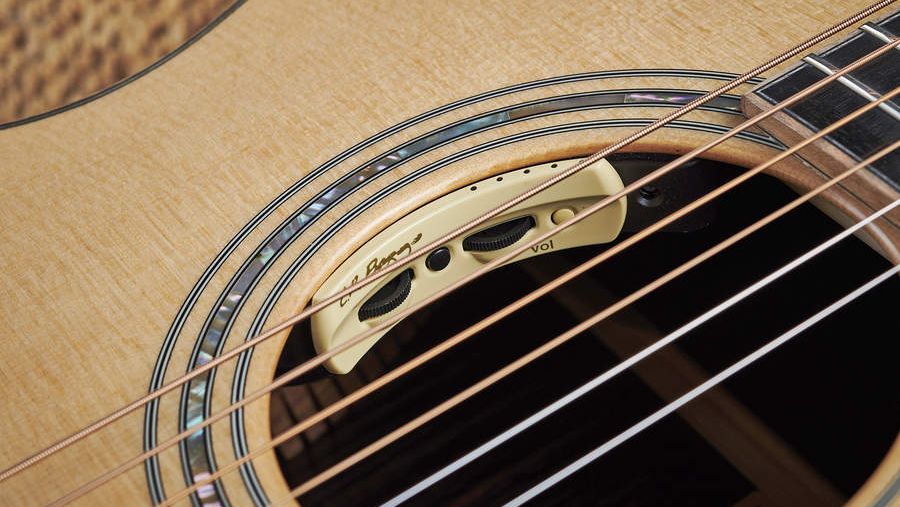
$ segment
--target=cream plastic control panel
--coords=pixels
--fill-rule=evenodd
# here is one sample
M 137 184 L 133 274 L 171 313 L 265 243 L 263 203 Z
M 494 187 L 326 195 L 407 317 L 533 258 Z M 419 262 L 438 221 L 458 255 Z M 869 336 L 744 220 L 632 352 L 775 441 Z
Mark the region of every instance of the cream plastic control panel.
M 317 353 L 323 353 L 382 323 L 398 313 L 519 245 L 567 220 L 595 202 L 622 189 L 623 183 L 611 164 L 601 160 L 542 192 L 464 235 L 443 245 L 447 250 L 433 256 L 427 255 L 377 282 L 354 292 L 311 317 L 312 338 Z M 526 191 L 574 164 L 579 160 L 565 160 L 523 168 L 497 175 L 452 192 L 422 207 L 391 225 L 361 247 L 328 278 L 312 299 L 316 303 L 406 256 L 452 229 L 489 211 L 501 203 Z M 572 247 L 610 242 L 618 236 L 625 219 L 626 201 L 625 196 L 593 215 L 524 252 L 513 261 Z M 323 363 L 333 373 L 348 373 L 359 360 L 389 329 L 385 329 Z M 505 228 L 502 224 L 518 224 L 501 242 L 482 241 L 479 245 L 480 251 L 473 250 L 472 243 L 479 238 L 503 235 L 504 230 L 492 236 L 492 231 Z M 396 277 L 411 268 L 411 282 L 408 276 L 399 284 Z M 511 245 L 488 251 L 483 250 L 510 242 Z M 478 234 L 475 238 L 464 246 L 465 239 Z M 384 292 L 394 292 L 385 299 Z

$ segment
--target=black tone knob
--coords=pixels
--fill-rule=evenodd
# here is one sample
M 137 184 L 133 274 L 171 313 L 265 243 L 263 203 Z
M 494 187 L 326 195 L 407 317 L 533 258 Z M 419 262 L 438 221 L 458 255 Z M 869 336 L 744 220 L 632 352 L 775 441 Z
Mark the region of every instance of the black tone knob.
M 411 290 L 411 282 L 413 278 L 413 273 L 412 269 L 406 269 L 390 281 L 380 289 L 364 303 L 363 303 L 358 312 L 358 319 L 362 321 L 377 317 L 388 313 L 402 304 L 408 296 Z
M 526 216 L 495 225 L 471 235 L 464 239 L 463 244 L 463 250 L 470 251 L 487 252 L 501 249 L 513 244 L 523 237 L 531 228 L 535 227 L 535 222 L 534 218 L 530 216 Z

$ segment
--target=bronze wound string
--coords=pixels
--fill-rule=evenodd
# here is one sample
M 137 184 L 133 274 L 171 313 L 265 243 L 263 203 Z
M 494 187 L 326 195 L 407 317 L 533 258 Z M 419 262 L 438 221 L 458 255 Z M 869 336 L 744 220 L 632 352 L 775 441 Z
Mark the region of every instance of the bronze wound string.
M 381 279 L 390 273 L 405 266 L 446 242 L 469 231 L 488 220 L 593 163 L 638 139 L 663 127 L 670 122 L 685 115 L 704 104 L 793 57 L 894 2 L 894 0 L 882 0 L 834 25 L 765 63 L 755 68 L 717 89 L 687 104 L 620 141 L 596 153 L 568 170 L 499 206 L 481 217 L 460 227 L 381 270 L 291 317 L 257 336 L 241 344 L 203 365 L 169 382 L 161 387 L 109 414 L 69 436 L 62 439 L 0 472 L 0 482 L 9 478 L 95 432 L 191 380 L 236 357 L 241 353 L 286 330 L 318 311 L 345 296 Z M 488 264 L 478 272 L 482 274 L 489 270 Z M 561 230 L 573 221 L 569 221 L 556 229 Z
M 327 354 L 323 354 L 289 371 L 270 384 L 254 392 L 234 404 L 225 407 L 199 423 L 167 440 L 155 447 L 125 462 L 58 500 L 53 504 L 69 502 L 102 485 L 146 459 L 170 447 L 191 434 L 221 419 L 235 410 L 257 399 L 292 380 L 333 355 L 377 332 L 380 329 L 376 328 L 367 334 L 360 335 L 343 344 L 344 348 L 336 349 Z M 884 101 L 895 96 L 898 91 L 894 90 L 876 103 L 867 105 L 811 138 L 783 153 L 774 159 L 750 171 L 733 183 L 726 184 L 727 188 L 714 191 L 673 215 L 617 246 L 622 246 L 609 253 L 619 252 L 655 231 L 721 194 L 752 176 L 767 168 L 815 140 L 831 132 Z M 805 89 L 779 104 L 776 108 L 743 123 L 717 139 L 667 164 L 672 170 L 685 161 L 733 136 L 740 131 L 811 94 L 833 80 L 865 64 L 889 49 L 896 46 L 900 41 L 894 41 L 889 44 L 849 65 L 837 73 Z M 441 348 L 421 361 L 417 358 L 409 363 L 416 362 L 407 369 L 405 364 L 396 376 L 385 377 L 385 382 L 376 381 L 365 393 L 371 392 L 397 377 L 441 353 L 463 340 L 452 341 L 450 346 Z M 401 319 L 425 305 L 438 299 L 456 287 L 451 286 L 418 305 L 396 316 L 388 325 Z M 363 397 L 363 392 L 359 396 L 340 400 L 335 408 L 327 407 L 324 417 Z M 295 433 L 289 430 L 290 435 L 284 435 L 277 437 L 272 445 L 277 445 L 302 430 Z M 515 308 L 520 308 L 563 282 L 556 284 Z M 477 327 L 480 330 L 515 310 L 490 319 L 490 323 Z M 529 246 L 525 245 L 520 251 L 511 252 L 507 257 L 512 258 Z M 636 189 L 645 183 L 641 181 L 634 184 Z M 465 279 L 459 282 L 459 287 L 470 281 Z M 467 338 L 478 331 L 474 331 L 461 338 Z M 585 216 L 596 210 L 585 210 Z M 320 420 L 317 413 L 316 419 L 309 426 Z M 208 480 L 213 480 L 219 476 L 213 475 Z M 219 471 L 225 473 L 230 466 Z M 544 238 L 538 238 L 536 242 L 544 241 Z M 305 420 L 301 425 L 308 427 Z M 602 208 L 598 202 L 597 210 Z M 578 271 L 584 272 L 585 268 Z
M 366 447 L 300 486 L 297 495 L 309 490 L 445 412 L 565 342 L 591 326 L 599 322 L 749 235 L 863 168 L 900 146 L 899 140 L 816 188 L 799 197 L 679 267 L 594 316 L 580 325 L 550 341 L 490 376 Z M 342 400 L 325 409 L 324 416 L 320 417 L 321 412 L 287 430 L 270 442 L 220 469 L 209 476 L 187 488 L 170 496 L 162 505 L 169 505 L 193 491 L 274 447 L 271 442 L 281 443 L 287 439 L 286 435 L 299 433 L 298 428 L 306 429 L 334 412 L 330 408 L 344 401 Z M 363 390 L 360 397 L 368 394 L 371 383 L 350 395 L 353 396 Z M 504 309 L 497 313 L 507 314 Z M 467 334 L 468 329 L 459 335 Z M 447 341 L 456 339 L 458 335 Z
M 564 333 L 558 336 L 454 396 L 415 418 L 300 485 L 291 492 L 293 498 L 302 495 L 381 449 L 489 387 L 550 351 L 646 295 L 770 223 L 831 186 L 834 180 L 829 181 L 794 200 L 758 221 L 624 298 Z M 841 176 L 846 177 L 900 147 L 899 140 L 844 172 Z M 181 496 L 180 492 L 171 499 Z
M 306 420 L 276 437 L 268 444 L 255 451 L 260 453 L 283 442 L 383 386 L 409 371 L 435 357 L 578 275 L 626 249 L 656 231 L 721 195 L 771 166 L 850 122 L 900 93 L 900 86 L 874 102 L 867 104 L 826 128 L 712 191 L 657 223 L 618 244 L 578 267 L 492 315 L 416 358 L 366 385 Z M 285 384 L 309 370 L 308 364 L 316 360 L 310 360 L 285 373 L 272 383 L 256 391 L 237 403 L 242 406 Z M 242 458 L 217 470 L 188 488 L 192 491 L 212 481 L 243 463 L 256 457 L 252 452 Z M 796 206 L 838 183 L 864 166 L 858 164 L 852 168 L 798 199 Z M 451 285 L 396 316 L 399 321 L 423 306 L 442 297 L 455 287 Z M 208 419 L 220 419 L 235 409 L 234 403 Z M 371 331 L 356 336 L 346 343 L 354 344 L 371 335 Z M 141 462 L 141 459 L 134 458 L 127 463 L 128 468 Z M 197 425 L 181 433 L 188 435 L 198 430 Z M 162 445 L 170 446 L 177 442 L 179 435 Z M 144 454 L 157 454 L 161 449 L 157 448 Z M 180 497 L 179 493 L 169 498 L 174 500 Z M 101 485 L 92 481 L 93 488 Z
M 672 343 L 703 324 L 822 253 L 900 205 L 899 199 L 872 214 L 781 267 L 650 345 L 642 349 L 603 373 L 511 427 L 387 501 L 380 507 L 396 507 L 494 449 L 625 371 L 662 348 Z

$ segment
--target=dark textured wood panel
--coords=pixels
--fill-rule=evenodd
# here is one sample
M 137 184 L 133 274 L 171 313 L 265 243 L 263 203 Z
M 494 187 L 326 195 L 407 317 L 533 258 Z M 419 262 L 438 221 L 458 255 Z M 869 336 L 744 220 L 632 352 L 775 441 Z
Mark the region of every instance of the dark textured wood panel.
M 829 142 L 856 161 L 862 160 L 900 137 L 900 122 L 882 110 L 876 109 L 827 136 Z M 806 100 L 787 109 L 788 115 L 812 132 L 819 131 L 867 103 L 866 99 L 841 83 L 834 82 Z M 876 94 L 884 94 L 900 85 L 900 52 L 893 51 L 849 74 L 850 78 Z M 775 104 L 826 76 L 823 72 L 805 62 L 786 73 L 763 85 L 754 92 L 771 104 Z M 859 31 L 840 43 L 820 53 L 823 60 L 836 68 L 841 68 L 883 46 L 885 42 L 867 32 Z M 900 154 L 895 152 L 872 164 L 871 171 L 895 190 L 900 190 Z M 900 12 L 891 15 L 877 24 L 887 31 L 896 34 L 895 30 L 900 29 Z M 900 103 L 895 98 L 890 101 L 896 108 Z

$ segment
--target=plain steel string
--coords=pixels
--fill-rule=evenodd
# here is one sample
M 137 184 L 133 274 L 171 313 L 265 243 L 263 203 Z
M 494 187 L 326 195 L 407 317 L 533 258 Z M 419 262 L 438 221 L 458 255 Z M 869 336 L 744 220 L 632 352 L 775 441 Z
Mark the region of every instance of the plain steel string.
M 328 416 L 365 396 L 408 371 L 454 346 L 474 334 L 556 287 L 624 249 L 663 226 L 666 220 L 674 220 L 739 184 L 784 158 L 891 98 L 900 92 L 900 87 L 875 102 L 862 107 L 846 117 L 757 167 L 748 171 L 661 221 L 635 236 L 610 249 L 503 309 L 488 317 L 393 371 L 363 387 L 282 433 L 261 447 L 217 470 L 183 490 L 170 497 L 170 501 L 176 500 L 215 480 L 240 465 L 257 457 L 265 451 L 282 443 L 292 436 L 298 434 Z M 792 205 L 796 206 L 827 188 L 839 182 L 864 166 L 870 160 L 874 160 L 896 147 L 896 143 L 881 151 L 837 177 L 827 182 L 820 188 L 798 198 Z M 278 379 L 291 374 L 290 371 Z M 302 370 L 303 364 L 295 369 Z M 431 297 L 440 297 L 439 293 Z
M 227 406 L 212 415 L 206 419 L 155 447 L 103 474 L 94 480 L 81 486 L 76 490 L 57 500 L 56 502 L 66 502 L 71 501 L 104 484 L 149 457 L 155 455 L 193 433 L 213 423 L 237 409 L 255 400 L 298 376 L 307 370 L 303 368 L 309 363 L 304 364 L 294 368 L 277 379 L 273 383 L 258 390 L 232 405 Z M 874 52 L 873 53 L 855 62 L 844 69 L 840 72 L 831 77 L 836 78 L 858 66 L 865 63 L 865 60 L 879 56 Z M 678 218 L 678 216 L 670 216 L 646 230 L 641 232 L 647 235 Z M 780 105 L 782 107 L 788 106 L 788 101 L 813 91 L 811 87 L 799 92 Z M 706 201 L 701 199 L 685 207 L 687 208 L 694 209 Z M 351 344 L 365 338 L 364 336 L 351 340 Z M 900 42 L 896 40 L 892 45 L 883 49 L 889 49 Z M 373 387 L 370 392 L 382 386 L 383 383 Z M 721 194 L 721 192 L 714 195 L 708 194 L 707 197 L 711 198 Z M 284 440 L 278 440 L 272 445 L 278 445 Z M 357 399 L 351 400 L 348 399 L 342 400 L 351 403 Z M 687 213 L 690 209 L 683 209 L 682 214 Z M 852 116 L 844 119 L 846 121 L 853 119 Z M 625 247 L 627 240 L 619 246 Z M 403 318 L 406 314 L 397 317 L 398 319 Z M 641 239 L 638 237 L 633 237 L 629 239 Z M 443 350 L 435 353 L 434 355 L 440 354 Z M 421 361 L 424 362 L 431 358 L 426 358 Z M 759 120 L 761 117 L 755 117 L 754 120 Z M 398 372 L 398 376 L 403 374 L 403 372 Z M 822 132 L 822 136 L 829 132 Z M 228 467 L 222 470 L 223 474 Z M 638 234 L 641 238 L 646 236 Z M 719 189 L 723 192 L 727 189 Z M 794 148 L 800 148 L 803 146 L 798 146 Z M 704 146 L 701 150 L 707 149 Z M 436 295 L 435 298 L 439 297 L 441 295 Z M 414 307 L 409 313 L 415 310 Z M 819 85 L 826 83 L 816 83 Z M 428 303 L 426 300 L 423 305 Z M 775 111 L 769 111 L 770 114 Z M 840 125 L 834 125 L 835 128 Z M 761 170 L 764 168 L 757 168 Z
M 259 448 L 206 476 L 201 480 L 170 497 L 169 502 L 179 499 L 233 470 L 238 466 L 254 459 L 271 448 L 277 446 L 339 410 L 345 407 L 452 347 L 474 334 L 586 270 L 592 266 L 620 251 L 611 249 L 569 272 L 469 328 L 389 373 L 365 386 L 284 432 Z M 842 180 L 871 161 L 896 148 L 900 141 L 881 151 L 832 180 L 825 183 L 822 188 L 817 189 L 804 196 L 799 197 L 796 201 L 788 206 L 796 206 L 818 193 Z M 724 186 L 732 187 L 740 182 L 733 180 Z M 687 207 L 695 208 L 701 204 L 696 201 Z M 670 217 L 675 219 L 683 215 L 679 212 Z M 746 173 L 735 180 L 745 181 Z M 721 188 L 716 191 L 717 195 L 725 191 Z
M 261 388 L 238 401 L 221 409 L 198 423 L 154 447 L 108 471 L 56 501 L 59 502 L 69 502 L 106 483 L 145 460 L 161 452 L 201 429 L 212 424 L 238 409 L 250 403 L 308 371 L 311 367 L 306 362 L 287 372 L 268 385 Z M 623 250 L 632 244 L 665 226 L 708 201 L 724 192 L 717 190 L 698 200 L 650 227 L 637 236 L 623 242 L 615 252 Z M 771 115 L 793 103 L 795 98 L 801 98 L 832 81 L 816 83 L 792 96 L 780 104 L 778 108 L 768 111 L 767 115 Z M 831 80 L 836 79 L 879 56 L 879 52 L 873 52 L 848 66 L 831 76 Z M 823 136 L 868 110 L 864 109 L 844 118 L 844 123 L 832 127 L 819 135 Z M 398 321 L 419 308 L 415 307 L 395 317 Z M 353 344 L 368 337 L 368 334 L 352 338 L 347 343 Z M 881 49 L 888 50 L 900 44 L 899 40 Z M 751 176 L 765 168 L 750 170 Z M 757 121 L 763 119 L 758 116 L 752 120 Z M 795 151 L 805 145 L 793 147 Z M 893 96 L 889 95 L 882 99 L 887 100 Z M 743 124 L 733 130 L 744 128 Z M 384 385 L 380 383 L 376 388 Z M 441 295 L 436 295 L 435 299 Z
M 624 298 L 560 335 L 554 338 L 532 351 L 396 429 L 300 485 L 290 492 L 292 497 L 298 496 L 314 488 L 405 435 L 418 428 L 562 344 L 661 286 L 672 280 L 732 245 L 813 197 L 819 188 L 801 196 L 758 221 Z M 900 146 L 899 140 L 888 147 L 869 157 L 846 172 L 842 176 L 872 163 Z M 162 505 L 170 505 L 168 500 Z M 818 188 L 825 187 L 830 181 Z
M 814 36 L 802 43 L 720 87 L 668 114 L 621 140 L 595 153 L 561 173 L 500 205 L 481 216 L 457 228 L 398 261 L 323 300 L 216 358 L 155 390 L 12 466 L 0 473 L 0 482 L 41 461 L 143 406 L 147 403 L 171 391 L 266 340 L 282 332 L 343 297 L 383 278 L 394 271 L 408 265 L 442 244 L 469 231 L 540 192 L 627 145 L 665 126 L 670 122 L 687 114 L 700 106 L 737 87 L 764 72 L 773 68 L 891 4 L 896 0 L 881 0 Z M 496 260 L 485 265 L 474 273 L 479 276 L 499 265 Z M 573 224 L 574 218 L 552 230 L 557 232 Z M 653 176 L 642 184 L 661 176 L 658 172 L 647 176 Z M 617 199 L 634 189 L 618 192 Z M 604 199 L 607 205 L 615 201 L 610 197 Z
M 639 233 L 560 277 L 449 339 L 382 377 L 372 382 L 307 419 L 290 428 L 261 447 L 207 475 L 202 479 L 169 497 L 166 503 L 177 500 L 213 481 L 244 463 L 250 461 L 269 449 L 278 445 L 328 416 L 352 403 L 408 371 L 441 353 L 477 332 L 584 271 L 633 244 L 630 240 L 638 240 L 646 236 Z M 668 219 L 676 219 L 714 198 L 774 164 L 833 131 L 897 95 L 900 91 L 900 86 L 874 102 L 867 104 L 821 131 L 745 173 L 671 215 Z M 873 155 L 844 173 L 802 196 L 787 206 L 796 206 L 837 183 L 896 147 L 896 143 Z M 303 364 L 282 376 L 264 389 L 271 390 L 275 384 L 281 385 L 289 381 L 283 377 L 305 372 Z M 652 232 L 663 226 L 664 220 L 647 229 Z M 347 342 L 352 343 L 369 335 L 364 333 Z M 436 299 L 443 295 L 439 292 L 430 297 Z M 412 307 L 407 312 L 414 312 L 419 307 Z M 408 314 L 402 313 L 397 318 L 403 318 Z M 421 304 L 426 304 L 430 301 L 426 299 Z M 196 431 L 196 426 L 190 429 Z
M 595 449 L 507 503 L 504 507 L 517 507 L 522 505 L 582 468 L 643 431 L 655 423 L 771 352 L 878 285 L 891 278 L 900 271 L 900 265 L 896 265 L 812 316 L 716 375 Z
M 900 198 L 822 243 L 692 320 L 669 334 L 624 360 L 608 370 L 511 427 L 382 504 L 382 507 L 395 507 L 401 504 L 519 434 L 627 370 L 642 360 L 708 321 L 790 272 L 890 211 L 900 205 Z

